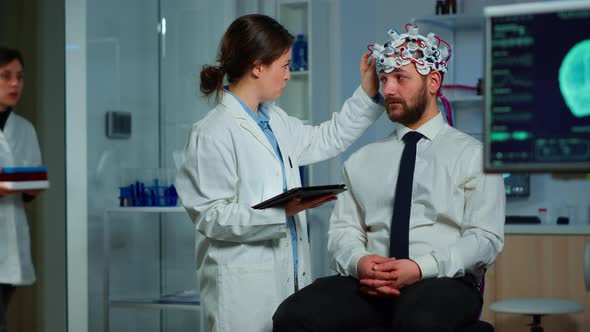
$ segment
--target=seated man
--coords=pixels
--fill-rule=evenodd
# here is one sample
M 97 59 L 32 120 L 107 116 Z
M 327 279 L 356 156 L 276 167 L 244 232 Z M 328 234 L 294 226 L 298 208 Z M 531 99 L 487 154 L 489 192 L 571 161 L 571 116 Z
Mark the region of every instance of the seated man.
M 273 316 L 274 331 L 451 331 L 476 322 L 483 302 L 479 286 L 485 269 L 491 265 L 503 247 L 503 228 L 505 216 L 505 197 L 502 176 L 483 174 L 483 148 L 480 142 L 448 125 L 438 110 L 437 101 L 447 63 L 450 56 L 450 46 L 432 33 L 426 37 L 419 35 L 417 27 L 410 26 L 409 32 L 401 35 L 394 30 L 389 30 L 390 40 L 384 45 L 374 44 L 372 56 L 376 58 L 381 88 L 389 118 L 399 125 L 389 137 L 360 149 L 345 162 L 343 176 L 348 189 L 337 201 L 330 223 L 328 246 L 333 266 L 339 275 L 320 279 L 285 300 Z

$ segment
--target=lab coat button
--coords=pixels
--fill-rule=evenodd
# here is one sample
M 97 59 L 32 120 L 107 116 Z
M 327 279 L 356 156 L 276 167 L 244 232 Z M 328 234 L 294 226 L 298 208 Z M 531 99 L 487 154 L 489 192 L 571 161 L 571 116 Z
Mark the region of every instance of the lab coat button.
M 302 275 L 305 276 L 306 274 L 306 272 L 303 272 Z

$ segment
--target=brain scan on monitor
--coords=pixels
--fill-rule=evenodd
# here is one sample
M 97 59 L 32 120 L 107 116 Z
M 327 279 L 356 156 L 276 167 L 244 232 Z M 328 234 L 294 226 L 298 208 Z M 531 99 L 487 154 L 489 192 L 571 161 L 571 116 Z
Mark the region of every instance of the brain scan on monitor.
M 563 171 L 590 172 L 590 1 L 559 1 L 493 6 L 484 8 L 486 27 L 485 90 L 485 119 L 484 124 L 485 168 L 486 172 L 559 172 Z

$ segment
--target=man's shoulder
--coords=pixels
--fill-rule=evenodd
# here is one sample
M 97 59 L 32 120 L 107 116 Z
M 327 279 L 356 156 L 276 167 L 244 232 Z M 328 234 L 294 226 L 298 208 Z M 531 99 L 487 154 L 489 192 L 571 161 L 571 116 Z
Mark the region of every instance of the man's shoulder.
M 441 145 L 436 148 L 440 150 L 439 161 L 446 160 L 449 166 L 464 173 L 481 172 L 480 170 L 483 162 L 483 143 L 474 137 L 455 128 L 447 127 L 445 135 L 442 135 Z
M 394 133 L 386 137 L 375 142 L 367 144 L 351 154 L 349 158 L 345 162 L 345 166 L 349 167 L 353 167 L 367 163 L 367 161 L 372 161 L 376 159 L 381 156 L 383 156 L 387 149 L 390 149 L 392 144 L 395 144 L 395 135 Z
M 444 132 L 441 136 L 441 143 L 447 147 L 452 149 L 463 150 L 477 151 L 483 149 L 483 145 L 481 141 L 472 136 L 453 127 L 447 126 L 446 127 Z

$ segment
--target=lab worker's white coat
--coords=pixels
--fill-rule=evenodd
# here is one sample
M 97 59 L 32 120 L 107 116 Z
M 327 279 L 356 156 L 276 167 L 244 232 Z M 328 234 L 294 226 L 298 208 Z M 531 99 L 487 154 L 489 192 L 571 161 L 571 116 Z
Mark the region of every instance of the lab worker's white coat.
M 186 161 L 177 176 L 176 187 L 183 204 L 194 222 L 197 230 L 196 257 L 201 297 L 210 331 L 235 332 L 254 332 L 271 331 L 273 314 L 280 303 L 295 291 L 292 248 L 284 208 L 252 209 L 253 205 L 281 193 L 283 189 L 281 164 L 267 138 L 257 124 L 246 112 L 235 97 L 225 93 L 219 105 L 193 126 L 186 150 Z M 299 119 L 289 116 L 276 105 L 266 103 L 265 108 L 270 117 L 270 126 L 276 137 L 284 162 L 288 188 L 299 187 L 301 183 L 298 167 L 333 157 L 347 148 L 381 115 L 383 108 L 373 102 L 359 86 L 351 98 L 347 100 L 339 113 L 334 113 L 332 119 L 318 126 L 304 125 Z M 311 282 L 309 245 L 305 213 L 300 213 L 295 218 L 298 240 L 298 282 L 300 289 Z
M 31 258 L 29 229 L 23 205 L 22 195 L 17 194 L 0 197 L 0 283 L 19 285 L 29 285 L 35 281 L 35 273 Z M 31 123 L 22 117 L 12 112 L 8 118 L 3 131 L 0 131 L 0 167 L 19 166 L 33 166 L 41 163 L 41 156 L 36 132 Z

